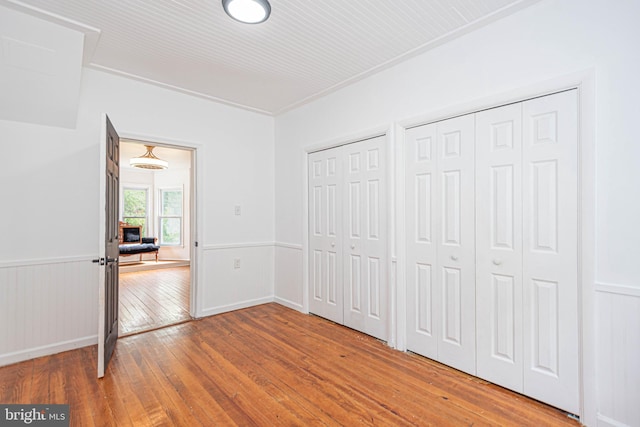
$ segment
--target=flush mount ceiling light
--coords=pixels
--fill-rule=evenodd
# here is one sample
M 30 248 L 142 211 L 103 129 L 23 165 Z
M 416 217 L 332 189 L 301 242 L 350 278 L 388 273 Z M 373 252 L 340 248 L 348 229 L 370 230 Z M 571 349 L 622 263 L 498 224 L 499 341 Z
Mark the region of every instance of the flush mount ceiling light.
M 271 11 L 271 7 L 268 0 L 222 0 L 223 8 L 228 15 L 239 22 L 254 24 L 263 22 L 267 20 Z
M 130 165 L 134 167 L 146 169 L 168 169 L 168 162 L 160 159 L 155 156 L 152 151 L 156 147 L 149 145 L 145 145 L 147 152 L 142 156 L 130 159 Z

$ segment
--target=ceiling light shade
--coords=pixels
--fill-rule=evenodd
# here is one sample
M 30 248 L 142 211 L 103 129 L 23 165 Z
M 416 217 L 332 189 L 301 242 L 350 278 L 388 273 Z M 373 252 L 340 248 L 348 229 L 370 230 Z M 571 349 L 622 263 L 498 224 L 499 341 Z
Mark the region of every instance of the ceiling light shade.
M 142 156 L 130 159 L 130 165 L 134 167 L 146 169 L 168 169 L 168 162 L 160 159 L 155 156 L 152 151 L 156 147 L 149 145 L 145 145 L 147 152 Z
M 271 7 L 268 0 L 222 0 L 223 8 L 228 15 L 239 22 L 254 24 L 263 22 L 267 20 L 271 11 Z

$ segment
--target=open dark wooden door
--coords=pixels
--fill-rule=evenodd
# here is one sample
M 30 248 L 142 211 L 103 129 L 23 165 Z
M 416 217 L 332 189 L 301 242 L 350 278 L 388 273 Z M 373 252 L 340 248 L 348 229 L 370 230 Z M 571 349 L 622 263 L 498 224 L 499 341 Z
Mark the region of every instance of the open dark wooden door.
M 101 246 L 104 241 L 104 256 L 99 259 L 100 267 L 99 317 L 98 346 L 98 378 L 103 377 L 108 363 L 114 351 L 118 335 L 118 314 L 119 302 L 118 298 L 119 282 L 118 264 L 119 256 L 119 228 L 118 224 L 119 210 L 119 137 L 113 126 L 106 115 L 104 115 L 101 148 L 101 178 L 102 188 L 104 192 L 103 211 L 101 208 L 101 216 L 105 220 L 100 223 L 104 225 L 104 233 L 101 232 Z

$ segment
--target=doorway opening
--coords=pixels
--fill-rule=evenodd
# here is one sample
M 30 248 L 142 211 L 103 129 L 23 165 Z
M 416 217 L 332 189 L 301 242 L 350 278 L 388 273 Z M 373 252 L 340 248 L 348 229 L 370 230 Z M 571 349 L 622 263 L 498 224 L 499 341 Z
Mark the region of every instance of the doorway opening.
M 157 329 L 191 320 L 191 298 L 194 280 L 194 260 L 192 256 L 195 199 L 194 184 L 194 149 L 165 145 L 144 141 L 120 138 L 120 201 L 119 217 L 121 229 L 133 231 L 133 238 L 128 241 L 121 241 L 119 265 L 119 336 L 125 336 Z M 149 169 L 130 166 L 130 159 L 139 157 L 145 153 L 145 145 L 154 145 L 153 154 L 170 165 L 165 169 Z M 131 245 L 142 244 L 146 252 L 137 252 Z M 120 232 L 121 238 L 126 237 L 126 233 Z

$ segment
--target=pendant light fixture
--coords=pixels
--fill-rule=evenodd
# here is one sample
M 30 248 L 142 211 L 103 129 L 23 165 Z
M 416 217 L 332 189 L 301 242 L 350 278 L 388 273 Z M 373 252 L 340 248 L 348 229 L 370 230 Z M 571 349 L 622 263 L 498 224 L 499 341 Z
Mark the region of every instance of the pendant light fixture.
M 155 147 L 151 145 L 145 145 L 147 152 L 142 156 L 130 159 L 130 165 L 134 167 L 146 169 L 168 169 L 168 162 L 160 159 L 155 156 L 152 152 Z
M 225 11 L 230 17 L 240 22 L 252 24 L 255 24 L 263 22 L 267 20 L 271 11 L 271 7 L 268 0 L 222 0 L 222 4 Z

